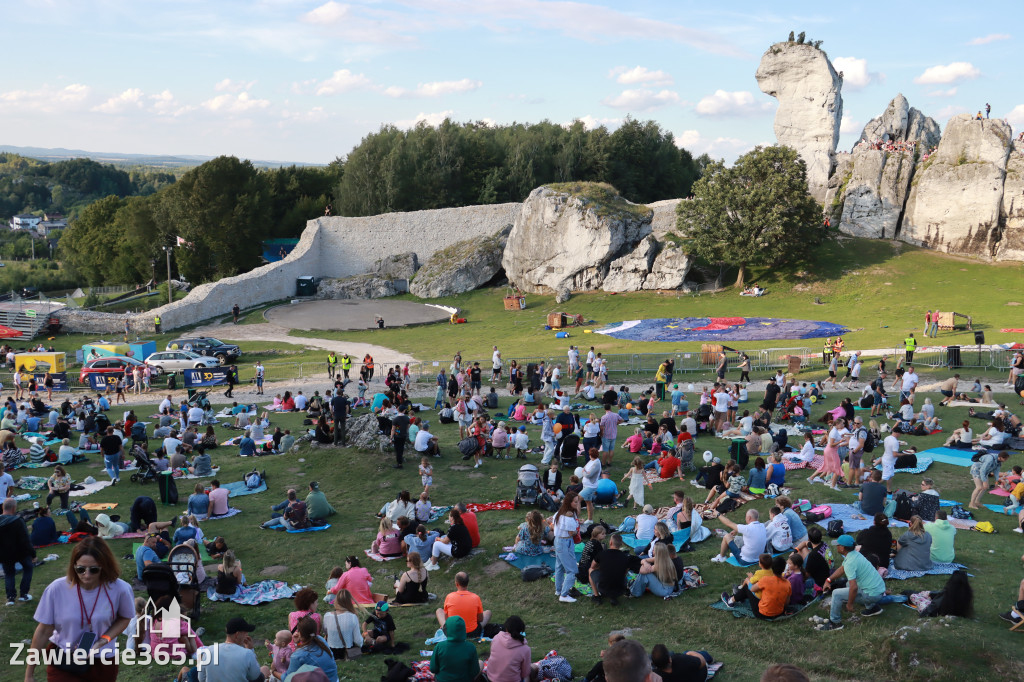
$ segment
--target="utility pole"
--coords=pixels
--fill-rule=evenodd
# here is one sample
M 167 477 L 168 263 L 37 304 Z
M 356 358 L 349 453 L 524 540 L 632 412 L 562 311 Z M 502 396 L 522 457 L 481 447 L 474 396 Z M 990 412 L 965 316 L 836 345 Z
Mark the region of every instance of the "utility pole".
M 166 254 L 167 272 L 168 294 L 168 303 L 173 303 L 173 293 L 171 283 L 171 257 L 172 247 L 168 246 L 162 247 Z

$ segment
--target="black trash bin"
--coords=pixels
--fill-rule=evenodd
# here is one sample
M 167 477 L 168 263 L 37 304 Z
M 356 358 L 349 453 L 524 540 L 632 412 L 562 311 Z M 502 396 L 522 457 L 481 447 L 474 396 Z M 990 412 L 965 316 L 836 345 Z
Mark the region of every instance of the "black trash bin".
M 315 278 L 312 276 L 300 276 L 296 282 L 296 295 L 300 297 L 311 297 L 315 295 L 316 291 L 316 287 Z
M 947 365 L 950 369 L 961 367 L 961 346 L 947 346 Z

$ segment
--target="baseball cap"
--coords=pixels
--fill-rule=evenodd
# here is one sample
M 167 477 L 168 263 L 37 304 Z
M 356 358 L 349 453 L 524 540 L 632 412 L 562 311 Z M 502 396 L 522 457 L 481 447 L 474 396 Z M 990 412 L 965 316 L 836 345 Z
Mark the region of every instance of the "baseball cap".
M 256 628 L 255 626 L 247 622 L 244 618 L 238 617 L 233 617 L 227 623 L 225 629 L 227 635 L 235 634 L 238 632 L 253 632 Z
M 842 546 L 848 548 L 852 548 L 856 546 L 855 539 L 851 535 L 847 534 L 843 534 L 833 543 L 837 546 Z
M 389 611 L 389 606 L 388 602 L 384 601 L 380 601 L 375 604 L 377 610 L 384 612 Z

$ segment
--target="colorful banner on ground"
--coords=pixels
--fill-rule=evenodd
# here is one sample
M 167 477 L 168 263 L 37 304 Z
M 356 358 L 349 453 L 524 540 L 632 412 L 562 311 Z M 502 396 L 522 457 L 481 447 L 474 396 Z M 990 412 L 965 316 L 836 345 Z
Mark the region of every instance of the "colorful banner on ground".
M 792 319 L 728 317 L 702 317 L 698 318 L 661 318 L 625 321 L 594 332 L 625 340 L 678 342 L 691 341 L 748 341 L 805 339 L 840 336 L 849 332 L 847 328 L 830 322 Z
M 91 388 L 96 391 L 105 392 L 109 386 L 110 390 L 115 390 L 117 382 L 121 375 L 118 373 L 104 374 L 92 373 L 87 375 L 88 381 Z
M 227 375 L 231 370 L 227 367 L 217 367 L 205 369 L 188 369 L 184 370 L 184 381 L 186 389 L 223 385 L 227 384 Z M 233 374 L 234 380 L 237 385 L 238 382 L 237 368 Z
M 64 372 L 50 374 L 54 384 L 52 389 L 55 391 L 68 391 L 67 376 L 65 372 Z M 45 373 L 35 373 L 34 376 L 40 391 L 45 390 Z

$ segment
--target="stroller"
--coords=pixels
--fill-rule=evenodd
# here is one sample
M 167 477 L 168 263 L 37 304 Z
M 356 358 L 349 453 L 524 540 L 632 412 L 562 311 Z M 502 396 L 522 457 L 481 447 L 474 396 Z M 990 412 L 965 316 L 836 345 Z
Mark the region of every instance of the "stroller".
M 188 399 L 187 403 L 189 407 L 197 406 L 204 410 L 204 412 L 211 407 L 209 400 L 207 399 L 208 391 L 198 391 Z
M 198 550 L 187 543 L 173 548 L 168 555 L 166 562 L 173 572 L 178 585 L 182 612 L 188 615 L 194 621 L 200 615 L 201 590 L 198 572 L 202 565 Z
M 681 467 L 683 471 L 695 471 L 697 468 L 694 463 L 694 458 L 695 448 L 693 439 L 689 439 L 682 442 L 676 449 L 676 455 L 681 461 Z
M 157 469 L 155 465 L 144 448 L 137 444 L 132 447 L 132 454 L 138 469 L 131 474 L 130 480 L 133 482 L 140 482 L 145 483 L 156 478 Z
M 702 433 L 709 432 L 711 419 L 713 410 L 712 406 L 708 403 L 699 406 L 696 412 L 696 420 L 698 427 L 698 433 Z
M 132 425 L 130 433 L 133 447 L 137 444 L 148 445 L 147 427 L 145 423 L 137 422 Z
M 538 499 L 542 493 L 538 468 L 532 464 L 524 464 L 518 471 L 516 491 L 514 501 L 516 508 L 521 504 L 532 505 L 537 504 Z

